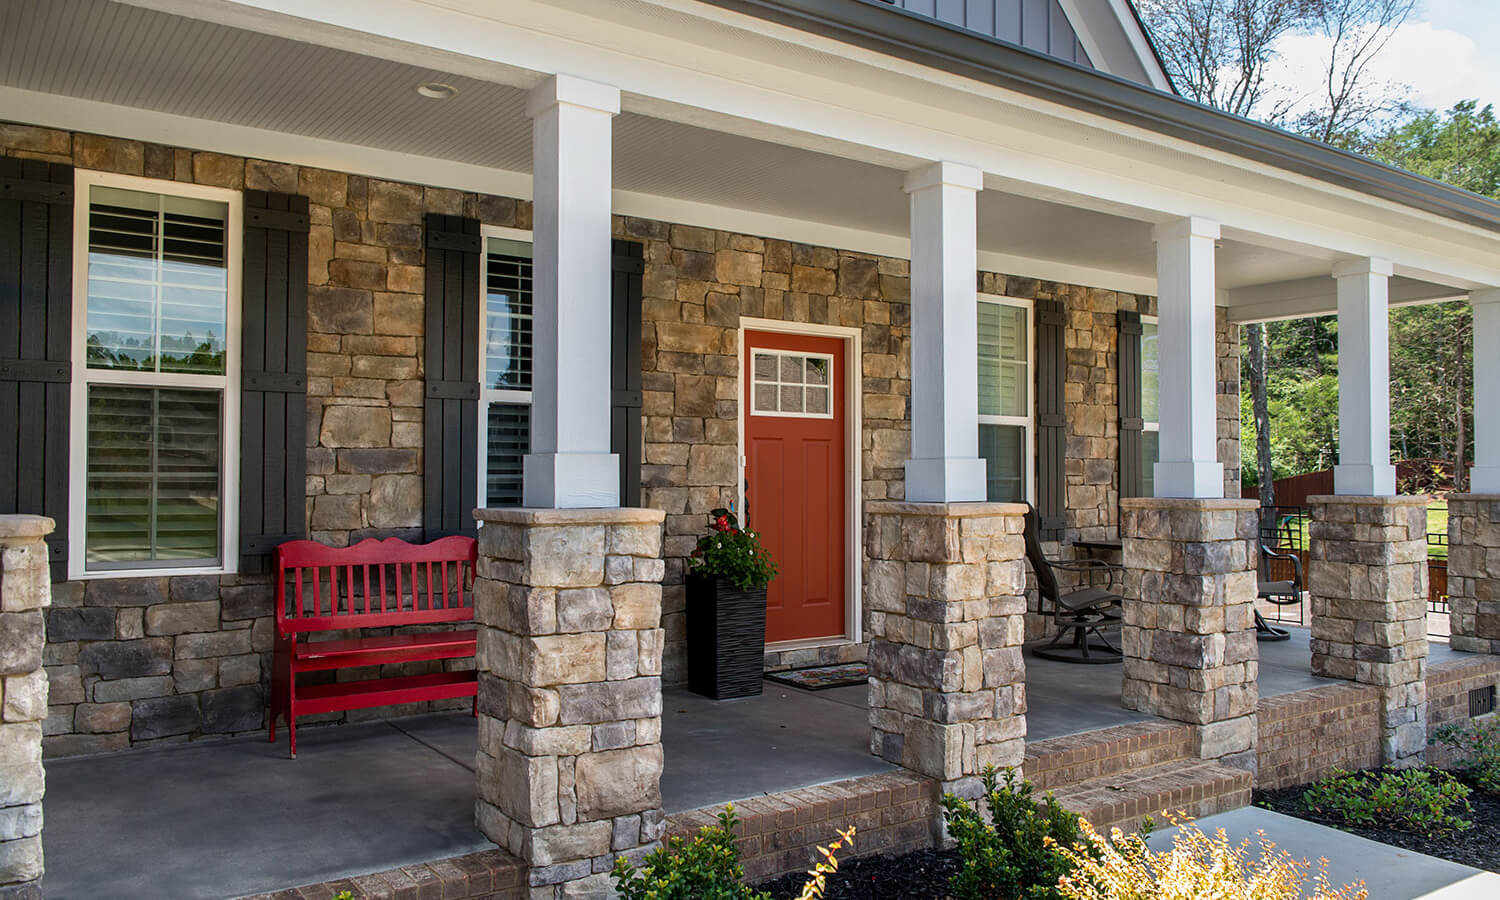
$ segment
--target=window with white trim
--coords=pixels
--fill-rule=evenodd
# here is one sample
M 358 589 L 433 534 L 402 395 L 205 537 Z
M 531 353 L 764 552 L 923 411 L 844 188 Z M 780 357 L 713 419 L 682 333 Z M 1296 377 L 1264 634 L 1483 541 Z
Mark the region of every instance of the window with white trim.
M 1034 410 L 1032 392 L 1032 318 L 1030 304 L 1009 298 L 981 296 L 978 303 L 978 369 L 979 455 L 987 462 L 987 498 L 992 501 L 1019 501 L 1032 499 L 1034 455 Z
M 70 557 L 73 576 L 134 571 L 222 571 L 234 564 L 234 498 L 237 491 L 240 193 L 80 171 L 76 203 L 72 486 L 73 514 Z
M 1154 466 L 1159 460 L 1160 449 L 1159 444 L 1159 376 L 1158 325 L 1156 319 L 1142 316 L 1141 352 L 1142 472 L 1142 496 L 1154 497 Z
M 481 434 L 485 435 L 480 470 L 483 478 L 479 496 L 487 507 L 512 507 L 522 505 L 522 469 L 524 456 L 529 452 L 533 343 L 532 320 L 532 246 L 528 232 L 486 227 L 483 258 L 485 294 L 482 310 L 482 349 Z

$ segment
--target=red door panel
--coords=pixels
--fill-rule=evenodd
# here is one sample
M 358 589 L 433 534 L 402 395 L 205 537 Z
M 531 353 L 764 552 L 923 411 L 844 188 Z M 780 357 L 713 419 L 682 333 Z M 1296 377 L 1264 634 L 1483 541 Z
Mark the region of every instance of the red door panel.
M 767 642 L 845 635 L 846 494 L 845 377 L 843 341 L 835 338 L 750 332 L 746 334 L 745 370 L 746 520 L 758 532 L 781 571 L 767 591 Z

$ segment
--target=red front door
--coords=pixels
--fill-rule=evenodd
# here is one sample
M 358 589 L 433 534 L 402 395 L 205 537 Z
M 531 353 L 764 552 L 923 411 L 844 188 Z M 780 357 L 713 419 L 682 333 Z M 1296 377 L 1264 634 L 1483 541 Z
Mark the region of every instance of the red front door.
M 844 344 L 840 339 L 747 331 L 745 369 L 746 522 L 758 532 L 780 571 L 768 590 L 766 640 L 770 642 L 845 635 L 846 471 Z

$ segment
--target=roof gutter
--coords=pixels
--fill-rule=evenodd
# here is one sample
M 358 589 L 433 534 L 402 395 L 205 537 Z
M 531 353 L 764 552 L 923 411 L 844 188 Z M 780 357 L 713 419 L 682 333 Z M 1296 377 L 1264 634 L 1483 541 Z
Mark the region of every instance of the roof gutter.
M 702 0 L 713 5 L 1008 89 L 1246 158 L 1465 223 L 1500 232 L 1500 202 L 1164 92 L 957 27 L 874 0 Z

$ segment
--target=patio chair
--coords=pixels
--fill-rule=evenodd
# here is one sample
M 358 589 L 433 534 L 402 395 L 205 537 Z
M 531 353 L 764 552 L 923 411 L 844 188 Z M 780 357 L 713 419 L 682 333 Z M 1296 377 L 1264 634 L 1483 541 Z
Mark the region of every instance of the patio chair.
M 1279 606 L 1295 605 L 1302 602 L 1304 584 L 1301 560 L 1297 554 L 1278 552 L 1262 543 L 1258 577 L 1258 598 Z M 1270 625 L 1257 608 L 1254 614 L 1256 637 L 1259 641 L 1282 641 L 1291 638 L 1288 630 Z M 1271 581 L 1269 571 L 1271 559 L 1291 561 L 1294 576 L 1291 580 Z
M 1041 547 L 1036 510 L 1028 506 L 1024 530 L 1026 556 L 1035 574 L 1041 597 L 1051 604 L 1051 615 L 1058 632 L 1050 643 L 1031 648 L 1031 654 L 1042 659 L 1081 664 L 1104 664 L 1120 662 L 1124 655 L 1104 634 L 1102 630 L 1120 625 L 1122 598 L 1117 591 L 1123 585 L 1124 567 L 1099 560 L 1062 561 L 1047 559 Z M 1055 569 L 1087 576 L 1087 585 L 1065 590 L 1058 585 Z

